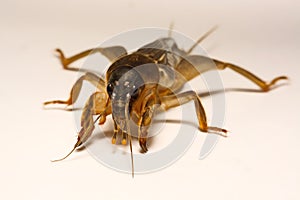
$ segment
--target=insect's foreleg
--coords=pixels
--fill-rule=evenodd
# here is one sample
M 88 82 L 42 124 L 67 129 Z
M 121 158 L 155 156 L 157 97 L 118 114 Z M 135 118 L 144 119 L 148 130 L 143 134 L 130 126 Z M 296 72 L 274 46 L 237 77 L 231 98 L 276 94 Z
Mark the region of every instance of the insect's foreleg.
M 45 102 L 44 101 L 44 105 L 53 104 L 65 104 L 68 106 L 74 104 L 78 97 L 82 87 L 83 81 L 87 81 L 94 85 L 97 88 L 102 91 L 105 91 L 105 83 L 103 79 L 92 73 L 86 73 L 86 74 L 82 76 L 76 81 L 71 90 L 70 94 L 69 99 L 65 101 L 61 100 L 56 100 Z
M 139 144 L 141 148 L 143 153 L 145 153 L 148 151 L 147 146 L 147 142 L 148 130 L 150 126 L 154 112 L 154 106 L 148 106 L 143 114 L 141 119 L 140 120 L 139 125 L 138 136 Z
M 207 121 L 205 111 L 198 95 L 193 91 L 186 91 L 188 92 L 184 92 L 177 95 L 173 95 L 165 96 L 161 98 L 161 107 L 163 110 L 167 110 L 171 108 L 179 106 L 189 102 L 189 101 L 193 100 L 195 105 L 197 117 L 198 118 L 199 126 L 200 130 L 204 132 L 210 132 L 208 131 L 217 132 L 219 135 L 226 136 L 227 131 L 224 129 L 216 127 L 211 127 L 207 125 Z
M 268 82 L 265 81 L 258 77 L 252 73 L 240 67 L 233 64 L 221 62 L 216 60 L 213 61 L 216 63 L 218 69 L 222 69 L 229 68 L 243 76 L 251 81 L 261 88 L 264 91 L 269 91 L 273 85 L 274 86 L 279 80 L 284 80 L 289 79 L 285 76 L 280 76 L 273 79 L 272 81 Z
M 82 127 L 78 134 L 77 139 L 77 141 L 72 150 L 69 154 L 61 159 L 55 160 L 53 161 L 59 161 L 63 160 L 69 156 L 75 149 L 83 144 L 91 135 L 95 127 L 94 126 L 95 122 L 99 119 L 103 124 L 105 121 L 106 115 L 110 114 L 110 109 L 107 109 L 108 102 L 107 104 L 108 99 L 107 94 L 103 92 L 97 92 L 92 95 L 91 95 L 84 108 L 81 119 L 81 127 Z M 95 121 L 93 118 L 94 115 L 99 115 Z
M 78 60 L 91 54 L 98 53 L 100 53 L 112 62 L 116 60 L 118 58 L 122 56 L 127 54 L 127 52 L 125 48 L 121 46 L 111 46 L 113 47 L 100 48 L 96 48 L 87 50 L 77 54 L 68 58 L 67 59 L 61 49 L 56 49 L 56 50 L 59 55 L 59 57 L 64 69 L 74 71 L 80 71 L 80 69 L 79 68 L 71 67 L 69 65 L 74 62 Z
M 138 122 L 138 136 L 139 144 L 143 153 L 145 153 L 148 151 L 147 146 L 148 130 L 151 124 L 153 116 L 154 116 L 155 110 L 160 103 L 160 99 L 158 97 L 156 93 L 156 87 L 153 88 L 149 90 L 151 91 L 144 99 L 143 106 L 143 110 L 141 114 L 141 116 Z

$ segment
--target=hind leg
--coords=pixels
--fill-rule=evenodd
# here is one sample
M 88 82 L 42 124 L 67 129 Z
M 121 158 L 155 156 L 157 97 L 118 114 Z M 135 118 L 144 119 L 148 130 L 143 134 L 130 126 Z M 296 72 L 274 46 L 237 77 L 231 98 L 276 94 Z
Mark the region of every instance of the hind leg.
M 203 73 L 210 70 L 223 70 L 227 68 L 231 69 L 236 72 L 248 79 L 258 86 L 263 90 L 261 91 L 268 91 L 280 80 L 284 80 L 289 79 L 285 76 L 280 76 L 275 78 L 269 82 L 267 82 L 263 80 L 247 70 L 233 64 L 223 62 L 203 56 L 197 55 L 190 55 L 192 56 L 188 56 L 179 63 L 176 69 L 177 71 L 181 73 L 186 80 L 190 80 Z
M 224 69 L 229 68 L 243 76 L 251 81 L 262 89 L 262 91 L 268 91 L 280 80 L 286 80 L 289 79 L 285 76 L 280 76 L 275 78 L 269 82 L 267 82 L 258 77 L 252 73 L 240 67 L 233 64 L 221 62 L 216 60 L 214 60 L 217 65 L 217 68 L 220 69 Z

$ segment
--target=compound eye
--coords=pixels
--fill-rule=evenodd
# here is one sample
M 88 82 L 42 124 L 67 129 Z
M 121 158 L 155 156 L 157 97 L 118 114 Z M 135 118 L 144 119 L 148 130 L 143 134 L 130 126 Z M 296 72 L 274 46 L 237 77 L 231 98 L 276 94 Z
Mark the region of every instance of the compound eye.
M 114 89 L 114 87 L 110 82 L 107 86 L 107 92 L 109 96 L 113 96 L 112 95 Z
M 139 89 L 138 88 L 134 88 L 133 93 L 132 91 L 131 98 L 132 98 L 136 99 L 139 93 Z

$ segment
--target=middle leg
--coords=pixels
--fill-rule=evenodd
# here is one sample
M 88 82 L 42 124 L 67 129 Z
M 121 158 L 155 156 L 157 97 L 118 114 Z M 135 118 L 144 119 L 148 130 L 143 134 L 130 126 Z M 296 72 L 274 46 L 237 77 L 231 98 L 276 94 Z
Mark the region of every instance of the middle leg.
M 61 49 L 56 49 L 56 50 L 59 55 L 60 60 L 64 69 L 74 71 L 80 71 L 80 69 L 79 68 L 71 67 L 69 65 L 74 62 L 82 58 L 95 53 L 100 53 L 104 56 L 110 61 L 112 62 L 116 60 L 118 58 L 122 56 L 127 54 L 127 52 L 125 48 L 121 46 L 110 46 L 112 47 L 98 48 L 90 49 L 77 54 L 72 56 L 68 58 L 67 59 Z
M 68 106 L 74 104 L 78 97 L 82 87 L 83 81 L 87 81 L 94 85 L 95 87 L 101 91 L 106 91 L 105 86 L 105 82 L 103 79 L 96 75 L 88 72 L 89 73 L 87 73 L 79 78 L 75 83 L 72 88 L 68 100 L 65 101 L 61 100 L 55 100 L 44 102 L 44 105 L 53 104 L 65 104 Z
M 227 131 L 227 130 L 221 128 L 208 126 L 205 111 L 203 106 L 198 95 L 193 91 L 186 91 L 188 92 L 184 92 L 177 95 L 173 95 L 165 96 L 161 98 L 161 107 L 163 110 L 167 110 L 171 108 L 179 106 L 189 102 L 189 101 L 193 100 L 194 102 L 200 130 L 204 132 L 208 132 L 213 131 L 211 132 L 216 132 L 220 135 L 226 137 Z

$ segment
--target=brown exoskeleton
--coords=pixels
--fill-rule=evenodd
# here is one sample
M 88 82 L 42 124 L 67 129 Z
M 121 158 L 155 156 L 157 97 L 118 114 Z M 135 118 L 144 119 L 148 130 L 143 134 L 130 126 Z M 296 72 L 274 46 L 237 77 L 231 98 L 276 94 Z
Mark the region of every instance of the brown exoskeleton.
M 199 124 L 199 129 L 204 132 L 214 132 L 226 136 L 227 131 L 221 128 L 208 126 L 205 111 L 196 92 L 190 91 L 179 93 L 180 90 L 186 82 L 207 71 L 217 69 L 217 70 L 230 69 L 250 80 L 264 91 L 268 91 L 280 80 L 287 79 L 286 75 L 275 78 L 269 82 L 264 81 L 250 72 L 236 65 L 199 55 L 190 55 L 195 46 L 214 30 L 211 30 L 203 36 L 187 51 L 178 48 L 176 43 L 172 37 L 161 38 L 151 43 L 144 46 L 129 55 L 124 47 L 119 46 L 91 49 L 68 58 L 66 58 L 61 50 L 57 49 L 64 69 L 71 70 L 77 70 L 69 66 L 73 62 L 90 54 L 98 52 L 109 59 L 112 63 L 106 73 L 105 79 L 89 72 L 84 75 L 77 80 L 72 89 L 69 99 L 65 101 L 58 100 L 46 102 L 43 104 L 65 104 L 69 106 L 74 104 L 77 99 L 80 92 L 83 81 L 87 81 L 93 84 L 98 90 L 90 96 L 84 107 L 81 120 L 81 129 L 78 135 L 77 141 L 72 151 L 65 157 L 56 161 L 62 160 L 69 156 L 74 150 L 85 142 L 91 135 L 94 129 L 94 124 L 98 119 L 100 125 L 106 122 L 106 116 L 111 114 L 114 122 L 114 133 L 112 139 L 114 145 L 119 134 L 122 138 L 121 143 L 125 145 L 129 141 L 132 157 L 131 130 L 130 132 L 129 120 L 133 120 L 138 126 L 138 139 L 142 152 L 147 152 L 147 139 L 148 129 L 153 117 L 155 110 L 167 110 L 181 105 L 190 101 L 194 102 Z M 95 122 L 93 118 L 94 115 L 98 116 Z

